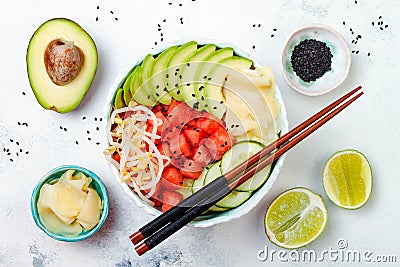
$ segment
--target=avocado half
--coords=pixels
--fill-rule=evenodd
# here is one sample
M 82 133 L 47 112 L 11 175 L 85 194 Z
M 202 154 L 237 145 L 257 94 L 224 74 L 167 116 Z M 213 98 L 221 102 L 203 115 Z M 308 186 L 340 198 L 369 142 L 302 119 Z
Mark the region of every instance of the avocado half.
M 68 19 L 62 18 L 56 18 L 45 22 L 37 29 L 31 38 L 29 44 L 26 57 L 28 77 L 32 89 L 38 102 L 43 108 L 53 110 L 60 113 L 66 113 L 76 108 L 82 100 L 89 88 L 94 78 L 97 68 L 98 60 L 97 49 L 93 40 L 87 32 L 78 24 Z

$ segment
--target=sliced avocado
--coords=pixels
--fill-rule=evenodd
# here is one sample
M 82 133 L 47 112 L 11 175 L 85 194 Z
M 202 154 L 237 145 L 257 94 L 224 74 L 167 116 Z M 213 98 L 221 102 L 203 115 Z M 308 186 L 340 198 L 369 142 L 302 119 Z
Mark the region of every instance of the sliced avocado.
M 194 40 L 190 42 L 186 43 L 179 47 L 172 56 L 171 56 L 166 65 L 165 78 L 165 83 L 170 94 L 175 100 L 183 102 L 184 100 L 181 95 L 178 86 L 176 86 L 178 83 L 178 76 L 176 75 L 179 71 L 188 55 L 197 50 L 197 44 Z
M 114 109 L 118 109 L 126 106 L 123 98 L 123 89 L 121 88 L 119 88 L 116 93 L 115 95 L 114 102 Z
M 132 82 L 134 81 L 131 81 L 131 89 L 132 95 L 135 101 L 140 104 L 148 106 L 153 106 L 156 104 L 156 100 L 153 97 L 149 87 L 149 79 L 150 75 L 149 74 L 150 68 L 153 63 L 154 59 L 152 55 L 148 54 L 144 59 L 140 67 L 140 72 L 139 70 L 136 74 L 135 81 L 140 82 L 133 87 L 132 86 Z
M 166 65 L 170 58 L 174 53 L 178 46 L 172 46 L 165 50 L 159 55 L 157 57 L 153 62 L 152 66 L 150 68 L 150 77 L 149 86 L 153 96 L 156 100 L 163 104 L 169 105 L 171 102 L 171 95 L 169 94 L 165 84 L 164 76 Z
M 202 106 L 207 110 L 207 103 L 205 100 L 204 90 L 199 90 L 200 86 L 203 86 L 210 81 L 213 83 L 216 81 L 211 81 L 212 77 L 208 77 L 208 75 L 214 67 L 216 62 L 218 62 L 226 58 L 229 58 L 233 56 L 233 48 L 227 47 L 218 50 L 209 55 L 199 66 L 196 72 L 195 77 L 195 82 L 193 87 L 196 97 Z
M 132 78 L 131 72 L 128 77 L 126 79 L 123 85 L 123 94 L 124 102 L 125 102 L 127 106 L 132 99 L 132 95 L 130 90 L 130 86 L 131 76 Z
M 145 98 L 145 95 L 143 91 L 139 91 L 138 89 L 140 86 L 140 81 L 138 77 L 140 77 L 137 75 L 141 75 L 141 66 L 139 65 L 131 72 L 126 82 L 129 80 L 130 91 L 133 98 L 135 101 L 135 97 L 134 97 L 137 93 L 137 95 L 141 94 L 141 96 L 136 96 L 136 98 Z
M 253 62 L 250 60 L 242 57 L 236 56 L 231 56 L 233 57 L 226 58 L 218 62 L 209 73 L 208 76 L 212 78 L 213 83 L 206 83 L 203 88 L 204 94 L 204 98 L 207 104 L 207 111 L 208 111 L 215 116 L 220 119 L 222 118 L 226 110 L 226 107 L 224 103 L 225 99 L 223 92 L 223 86 L 229 78 L 229 73 L 236 72 L 240 71 L 240 69 L 248 69 L 252 66 Z
M 63 18 L 56 18 L 43 23 L 35 32 L 31 38 L 28 46 L 26 58 L 28 76 L 31 87 L 39 104 L 44 108 L 53 110 L 60 113 L 66 113 L 76 108 L 82 100 L 89 88 L 94 78 L 97 68 L 98 58 L 96 45 L 90 35 L 76 23 L 70 20 Z
M 179 85 L 180 83 L 179 89 L 184 100 L 188 105 L 195 108 L 202 109 L 202 108 L 196 98 L 194 90 L 195 74 L 199 65 L 211 54 L 216 50 L 216 46 L 212 44 L 208 44 L 191 53 L 185 60 L 184 64 L 178 75 L 179 79 Z

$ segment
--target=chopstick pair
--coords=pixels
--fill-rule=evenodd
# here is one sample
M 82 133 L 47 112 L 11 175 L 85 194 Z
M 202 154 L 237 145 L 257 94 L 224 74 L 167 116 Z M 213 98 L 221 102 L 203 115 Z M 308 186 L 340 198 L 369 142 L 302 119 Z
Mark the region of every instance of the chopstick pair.
M 162 214 L 141 228 L 136 232 L 130 236 L 131 242 L 136 245 L 135 249 L 139 256 L 152 249 L 181 228 L 207 210 L 220 200 L 229 194 L 234 189 L 243 183 L 259 171 L 266 167 L 324 124 L 343 110 L 361 96 L 363 92 L 356 93 L 362 88 L 359 86 L 320 111 L 293 129 L 237 167 L 213 181 L 165 213 Z

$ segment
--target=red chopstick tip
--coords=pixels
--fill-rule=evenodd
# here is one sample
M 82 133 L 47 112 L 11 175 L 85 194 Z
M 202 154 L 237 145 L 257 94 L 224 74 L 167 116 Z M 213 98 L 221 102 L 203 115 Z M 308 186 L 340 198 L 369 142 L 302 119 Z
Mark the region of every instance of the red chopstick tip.
M 136 247 L 135 246 L 135 250 L 139 256 L 143 255 L 143 254 L 149 250 L 149 249 L 145 243 L 142 243 Z
M 129 236 L 130 239 L 133 244 L 135 245 L 137 244 L 144 239 L 144 236 L 139 232 L 141 231 L 138 231 Z

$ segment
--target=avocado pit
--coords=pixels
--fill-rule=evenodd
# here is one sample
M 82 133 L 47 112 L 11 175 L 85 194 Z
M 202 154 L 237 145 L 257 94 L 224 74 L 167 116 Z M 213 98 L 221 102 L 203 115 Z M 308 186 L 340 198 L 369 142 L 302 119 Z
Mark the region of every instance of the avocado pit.
M 49 77 L 54 84 L 61 86 L 65 85 L 69 83 L 75 79 L 78 75 L 83 66 L 84 62 L 84 55 L 79 47 L 76 46 L 71 42 L 61 39 L 57 39 L 50 42 L 47 47 L 45 51 L 44 58 L 45 67 Z

